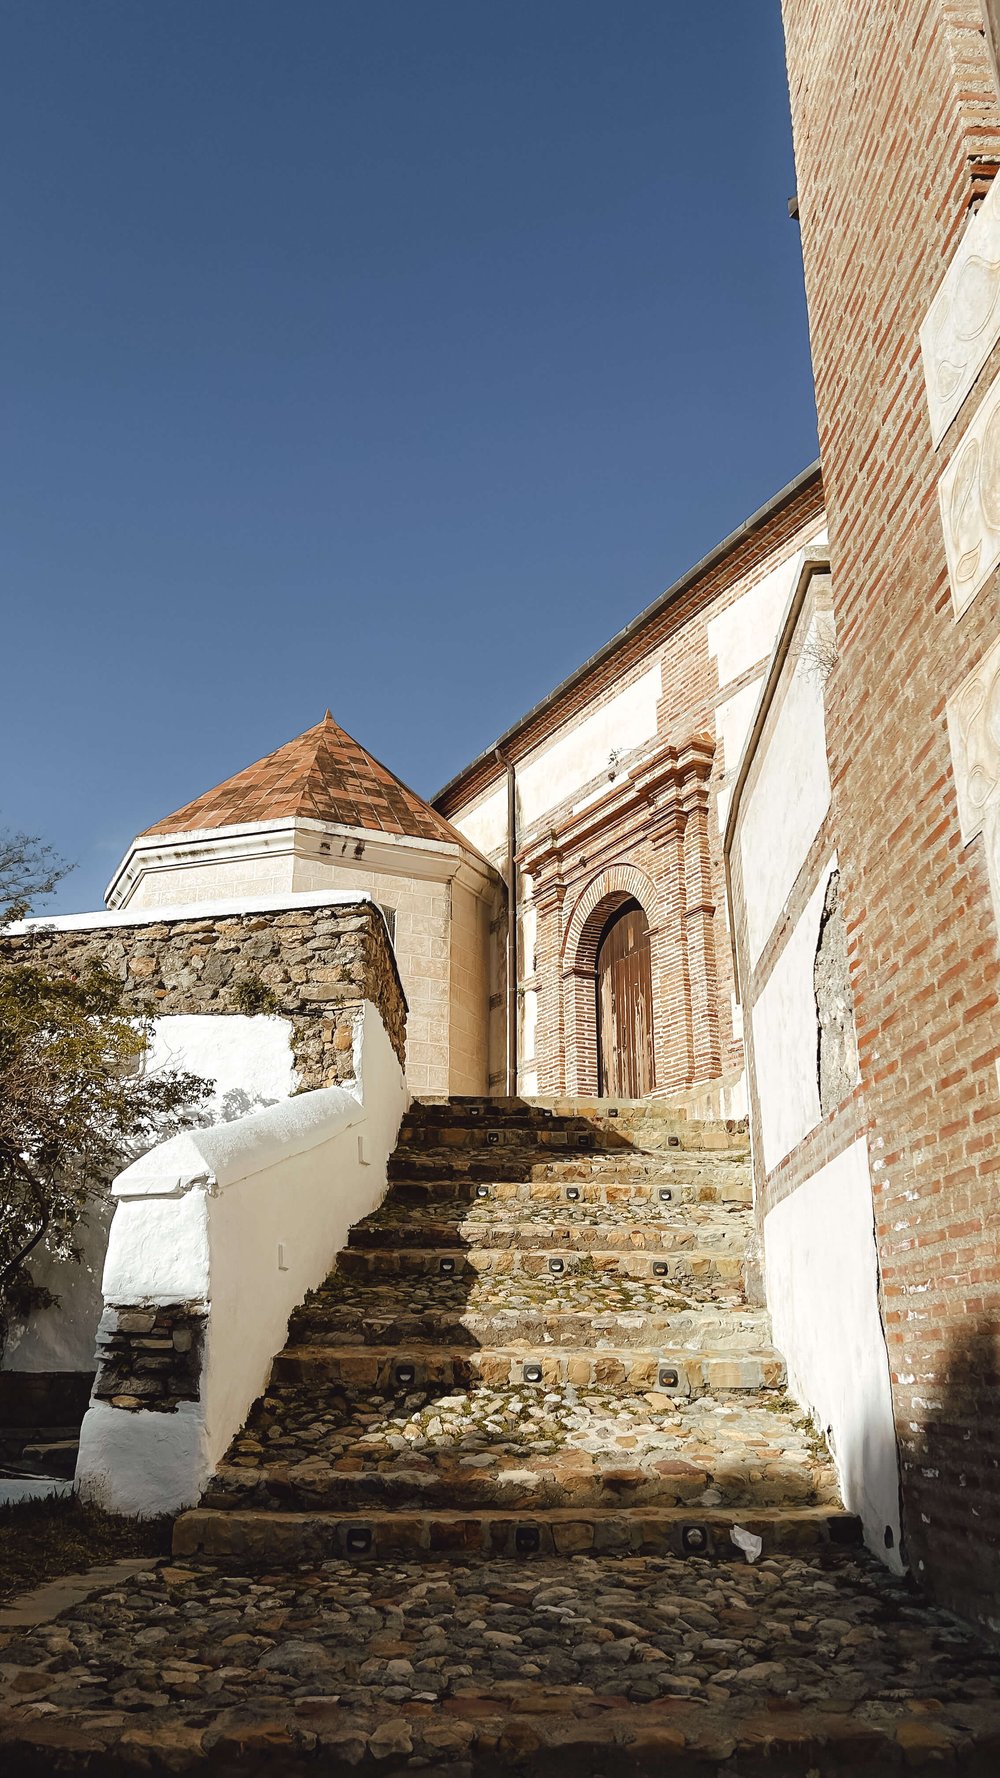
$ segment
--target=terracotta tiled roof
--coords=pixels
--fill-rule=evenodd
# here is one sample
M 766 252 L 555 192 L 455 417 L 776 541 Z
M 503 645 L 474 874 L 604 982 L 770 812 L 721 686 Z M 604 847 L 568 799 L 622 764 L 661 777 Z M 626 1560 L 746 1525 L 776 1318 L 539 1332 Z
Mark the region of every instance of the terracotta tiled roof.
M 146 835 L 169 834 L 292 817 L 309 818 L 355 828 L 440 841 L 458 842 L 473 851 L 454 827 L 355 741 L 333 720 L 329 710 L 322 722 L 147 829 Z

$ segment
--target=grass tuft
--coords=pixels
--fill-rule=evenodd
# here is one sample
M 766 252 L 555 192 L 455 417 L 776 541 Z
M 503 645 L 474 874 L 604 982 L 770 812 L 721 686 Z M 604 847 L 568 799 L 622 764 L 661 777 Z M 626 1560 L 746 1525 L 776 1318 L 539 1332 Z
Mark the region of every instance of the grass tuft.
M 145 1556 L 160 1557 L 169 1554 L 173 1517 L 138 1519 L 109 1514 L 72 1496 L 21 1502 L 0 1506 L 0 1601 L 32 1589 L 50 1580 L 114 1560 Z

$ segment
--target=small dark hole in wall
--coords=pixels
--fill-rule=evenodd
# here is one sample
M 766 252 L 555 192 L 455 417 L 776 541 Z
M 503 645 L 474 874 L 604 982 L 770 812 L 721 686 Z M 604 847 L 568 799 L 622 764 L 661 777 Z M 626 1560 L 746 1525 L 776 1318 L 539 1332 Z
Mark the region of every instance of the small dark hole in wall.
M 893 1528 L 886 1524 L 884 1532 L 884 1544 L 887 1549 L 893 1549 L 895 1540 Z

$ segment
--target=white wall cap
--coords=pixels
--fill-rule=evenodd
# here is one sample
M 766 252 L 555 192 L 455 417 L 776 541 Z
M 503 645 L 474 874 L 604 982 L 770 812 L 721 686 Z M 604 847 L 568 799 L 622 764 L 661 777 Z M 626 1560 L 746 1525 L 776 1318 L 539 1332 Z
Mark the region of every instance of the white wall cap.
M 333 1086 L 305 1093 L 239 1119 L 202 1130 L 187 1131 L 160 1144 L 135 1161 L 117 1177 L 112 1188 L 114 1197 L 178 1196 L 198 1185 L 208 1185 L 214 1194 L 323 1143 L 365 1118 L 365 1110 L 355 1095 L 343 1087 Z
M 201 920 L 229 916 L 293 910 L 297 908 L 346 906 L 369 902 L 382 912 L 370 891 L 359 889 L 342 889 L 293 892 L 170 905 L 133 911 L 111 911 L 104 909 L 65 915 L 36 916 L 3 928 L 4 936 L 19 936 L 40 928 L 50 928 L 57 931 L 109 929 L 162 924 L 183 920 Z

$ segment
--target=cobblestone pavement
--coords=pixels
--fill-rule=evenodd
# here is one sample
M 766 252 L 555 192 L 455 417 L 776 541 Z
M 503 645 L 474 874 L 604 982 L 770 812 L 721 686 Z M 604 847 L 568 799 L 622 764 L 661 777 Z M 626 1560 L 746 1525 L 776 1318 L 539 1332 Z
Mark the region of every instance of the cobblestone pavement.
M 842 1508 L 826 1444 L 787 1394 L 765 1313 L 748 1298 L 744 1257 L 750 1233 L 744 1132 L 641 1114 L 608 1132 L 582 1116 L 468 1103 L 413 1109 L 404 1127 L 385 1207 L 354 1230 L 332 1276 L 295 1314 L 268 1386 L 195 1509 L 177 1520 L 172 1563 L 125 1580 L 0 1647 L 0 1749 L 13 1773 L 256 1773 L 372 1771 L 628 1778 L 829 1778 L 921 1768 L 985 1778 L 1000 1770 L 1000 1692 L 996 1655 L 856 1547 L 859 1523 Z M 631 1149 L 638 1129 L 658 1152 Z
M 830 1552 L 822 1561 L 787 1557 L 738 1568 L 670 1558 L 541 1560 L 519 1569 L 506 1562 L 380 1564 L 358 1570 L 337 1562 L 287 1572 L 230 1574 L 215 1566 L 166 1565 L 101 1594 L 0 1648 L 0 1746 L 12 1773 L 59 1769 L 184 1771 L 202 1766 L 331 1772 L 366 1761 L 382 1772 L 430 1768 L 540 1770 L 563 1758 L 568 1772 L 841 1773 L 908 1770 L 926 1763 L 938 1770 L 987 1773 L 1000 1752 L 997 1655 L 863 1555 Z

